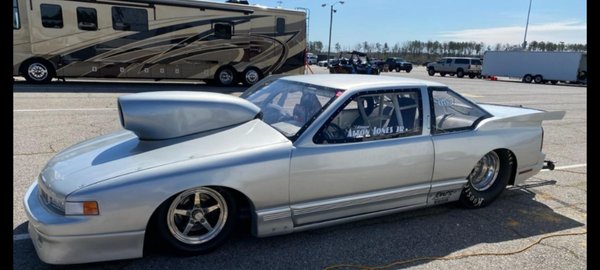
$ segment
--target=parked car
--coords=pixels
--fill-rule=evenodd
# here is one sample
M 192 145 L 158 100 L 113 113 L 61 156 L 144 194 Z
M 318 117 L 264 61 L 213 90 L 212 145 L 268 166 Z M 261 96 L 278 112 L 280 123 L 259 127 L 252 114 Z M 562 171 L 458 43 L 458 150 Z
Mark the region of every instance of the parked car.
M 372 62 L 370 58 L 364 53 L 356 51 L 350 52 L 341 52 L 338 59 L 340 59 L 338 63 L 332 63 L 329 67 L 330 73 L 336 73 L 359 74 L 366 74 L 379 75 L 380 70 L 377 64 Z
M 482 62 L 479 58 L 461 57 L 446 57 L 441 59 L 436 62 L 432 62 L 427 64 L 427 69 L 429 76 L 433 76 L 438 72 L 442 77 L 448 74 L 454 76 L 455 73 L 458 78 L 462 78 L 467 75 L 471 78 L 477 77 L 481 78 Z
M 406 61 L 401 58 L 395 57 L 390 57 L 392 58 L 387 58 L 385 62 L 388 66 L 388 70 L 391 71 L 396 70 L 394 71 L 399 72 L 402 70 L 406 71 L 408 73 L 412 70 L 413 66 L 412 63 Z
M 312 54 L 308 54 L 307 57 L 307 63 L 310 65 L 317 64 L 318 60 L 317 62 L 318 57 L 316 55 Z
M 328 61 L 326 60 L 321 60 L 323 61 L 318 61 L 317 64 L 318 66 L 323 67 L 327 67 L 328 65 Z
M 52 264 L 71 264 L 142 257 L 146 239 L 155 239 L 179 253 L 192 254 L 208 252 L 223 243 L 234 229 L 242 215 L 249 216 L 252 234 L 259 237 L 279 235 L 422 207 L 457 201 L 469 209 L 483 207 L 494 201 L 508 185 L 518 185 L 542 169 L 553 165 L 542 152 L 543 138 L 542 120 L 562 119 L 564 112 L 547 112 L 534 109 L 474 103 L 441 83 L 389 76 L 346 75 L 321 74 L 294 76 L 277 75 L 265 78 L 238 97 L 208 92 L 150 92 L 125 95 L 118 98 L 118 113 L 123 130 L 88 140 L 64 149 L 49 160 L 24 197 L 24 203 L 29 222 L 29 233 L 40 260 Z

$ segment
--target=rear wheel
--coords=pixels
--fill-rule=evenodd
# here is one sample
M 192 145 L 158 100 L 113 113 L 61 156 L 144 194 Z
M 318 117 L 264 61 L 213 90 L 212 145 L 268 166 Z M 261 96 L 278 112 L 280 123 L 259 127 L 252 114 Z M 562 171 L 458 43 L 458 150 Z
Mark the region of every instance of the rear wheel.
M 468 181 L 465 185 L 461 194 L 460 199 L 461 204 L 468 208 L 479 208 L 488 205 L 496 199 L 505 189 L 509 181 L 514 164 L 514 158 L 510 151 L 491 151 L 479 160 L 468 177 Z
M 54 67 L 48 62 L 40 59 L 40 60 L 35 59 L 30 61 L 26 62 L 22 70 L 22 73 L 25 78 L 27 82 L 34 83 L 46 83 L 50 82 L 55 74 Z
M 243 72 L 242 77 L 242 83 L 247 86 L 249 86 L 253 85 L 257 82 L 262 78 L 261 73 L 258 69 L 253 67 L 249 67 Z
M 464 71 L 462 69 L 458 69 L 456 73 L 457 77 L 459 78 L 463 78 L 464 76 Z
M 236 74 L 232 68 L 228 67 L 222 67 L 216 72 L 215 77 L 215 79 L 220 85 L 225 86 L 229 86 L 233 85 L 237 82 L 236 79 Z
M 531 83 L 533 79 L 532 75 L 528 74 L 527 74 L 523 77 L 522 82 L 528 83 Z
M 237 216 L 237 207 L 232 195 L 226 191 L 221 189 L 205 187 L 199 187 L 186 190 L 170 199 L 161 205 L 157 211 L 156 225 L 160 236 L 164 241 L 178 253 L 189 255 L 209 252 L 223 243 L 230 234 L 235 225 Z
M 435 71 L 434 68 L 429 68 L 428 71 L 428 75 L 430 76 L 434 76 L 435 75 Z
M 535 83 L 540 84 L 544 82 L 543 77 L 540 75 L 535 75 L 533 79 Z

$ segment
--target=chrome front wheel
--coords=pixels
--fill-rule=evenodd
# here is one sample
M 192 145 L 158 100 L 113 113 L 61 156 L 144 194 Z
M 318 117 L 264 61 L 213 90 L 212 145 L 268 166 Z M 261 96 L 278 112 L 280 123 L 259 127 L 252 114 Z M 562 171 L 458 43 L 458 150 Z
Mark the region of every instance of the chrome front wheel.
M 174 196 L 163 204 L 157 209 L 156 224 L 160 237 L 179 253 L 192 254 L 205 253 L 221 245 L 231 232 L 236 223 L 237 215 L 237 206 L 235 200 L 231 194 L 225 190 L 220 188 L 204 187 L 199 187 L 186 190 Z
M 187 244 L 199 244 L 204 243 L 212 239 L 221 232 L 227 220 L 227 205 L 222 195 L 215 191 L 209 188 L 198 188 L 185 191 L 174 199 L 169 208 L 167 219 L 168 228 L 174 237 L 180 241 Z

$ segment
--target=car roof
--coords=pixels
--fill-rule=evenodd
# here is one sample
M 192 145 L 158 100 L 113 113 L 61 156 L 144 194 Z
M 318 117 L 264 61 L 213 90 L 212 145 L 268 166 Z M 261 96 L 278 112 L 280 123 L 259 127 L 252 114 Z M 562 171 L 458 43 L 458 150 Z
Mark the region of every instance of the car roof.
M 380 87 L 398 87 L 415 86 L 419 87 L 423 86 L 427 87 L 431 86 L 442 87 L 447 87 L 447 86 L 436 82 L 402 77 L 394 76 L 386 76 L 355 74 L 312 74 L 310 75 L 298 75 L 286 76 L 280 79 L 291 81 L 316 85 L 332 88 L 346 90 Z

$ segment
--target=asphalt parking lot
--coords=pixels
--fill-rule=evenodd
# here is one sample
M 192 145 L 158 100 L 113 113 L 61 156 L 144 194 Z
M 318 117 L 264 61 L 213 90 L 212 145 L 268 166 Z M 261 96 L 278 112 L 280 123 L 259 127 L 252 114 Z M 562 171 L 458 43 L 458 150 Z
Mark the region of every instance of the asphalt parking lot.
M 556 171 L 543 171 L 527 181 L 525 186 L 508 188 L 495 203 L 483 209 L 468 210 L 449 204 L 294 234 L 260 239 L 251 237 L 246 230 L 241 230 L 221 248 L 207 255 L 183 257 L 152 251 L 141 259 L 56 267 L 70 269 L 283 269 L 358 269 L 362 267 L 385 269 L 409 268 L 414 269 L 587 269 L 587 262 L 587 159 L 586 110 L 587 88 L 583 86 L 525 84 L 505 78 L 495 81 L 452 77 L 428 76 L 423 67 L 417 67 L 410 73 L 382 73 L 381 76 L 402 76 L 437 81 L 447 85 L 475 101 L 523 106 L 547 110 L 565 110 L 567 114 L 563 120 L 544 122 L 544 151 L 549 159 L 556 161 Z M 42 86 L 26 84 L 18 79 L 14 84 L 13 135 L 14 144 L 13 215 L 13 269 L 47 269 L 51 267 L 40 261 L 27 234 L 27 219 L 21 202 L 27 189 L 49 158 L 59 151 L 77 142 L 120 129 L 116 106 L 116 96 L 143 91 L 168 90 L 211 91 L 240 95 L 244 87 L 219 88 L 206 86 L 202 83 L 157 82 L 70 81 Z M 310 66 L 317 73 L 325 72 L 324 68 Z

